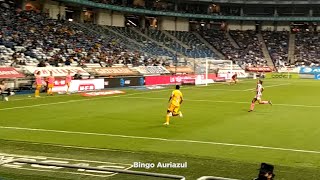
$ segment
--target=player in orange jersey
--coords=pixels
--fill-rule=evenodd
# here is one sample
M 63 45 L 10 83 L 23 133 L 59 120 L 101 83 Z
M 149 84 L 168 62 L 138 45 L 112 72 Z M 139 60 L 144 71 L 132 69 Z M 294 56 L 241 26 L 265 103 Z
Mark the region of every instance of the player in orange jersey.
M 50 76 L 47 78 L 48 84 L 47 94 L 49 95 L 53 95 L 53 90 L 52 92 L 54 85 L 55 77 L 53 75 L 52 71 L 50 71 Z
M 36 88 L 35 93 L 35 97 L 40 97 L 40 90 L 42 86 L 42 81 L 41 72 L 39 71 L 37 72 L 35 78 L 36 76 L 36 83 L 35 81 Z
M 182 92 L 178 89 L 180 89 L 180 86 L 178 85 L 176 85 L 176 88 L 172 93 L 169 99 L 170 104 L 167 110 L 166 121 L 164 124 L 165 125 L 169 125 L 171 115 L 172 116 L 178 116 L 182 117 L 183 116 L 181 111 L 179 111 L 181 105 L 183 101 L 183 97 Z
M 238 81 L 237 77 L 237 73 L 235 73 L 231 78 L 230 82 L 230 86 L 232 83 L 237 84 Z
M 69 94 L 70 94 L 69 91 L 72 78 L 70 70 L 68 70 L 68 73 L 65 79 L 65 82 L 67 86 L 67 90 L 66 93 Z

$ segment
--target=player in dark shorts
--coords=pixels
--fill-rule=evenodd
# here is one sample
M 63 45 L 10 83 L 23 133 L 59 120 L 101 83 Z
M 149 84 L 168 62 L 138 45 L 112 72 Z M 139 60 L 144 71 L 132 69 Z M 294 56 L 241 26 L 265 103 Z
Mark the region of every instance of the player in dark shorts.
M 237 74 L 235 73 L 231 78 L 230 82 L 230 86 L 232 83 L 237 84 L 238 80 L 237 78 Z
M 2 98 L 2 100 L 7 101 L 8 101 L 8 97 L 15 94 L 14 93 L 14 92 L 11 91 L 10 88 L 6 88 L 6 85 L 4 81 L 1 81 L 0 84 L 0 95 Z

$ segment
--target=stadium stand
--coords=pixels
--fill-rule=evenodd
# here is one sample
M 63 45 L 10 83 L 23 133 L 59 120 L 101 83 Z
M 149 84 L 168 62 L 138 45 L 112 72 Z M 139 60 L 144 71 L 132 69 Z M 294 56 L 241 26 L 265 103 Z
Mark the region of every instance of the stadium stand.
M 296 63 L 298 65 L 317 66 L 319 66 L 320 62 L 320 60 L 319 62 L 320 56 L 319 52 L 320 48 L 319 33 L 317 32 L 298 32 L 296 35 L 296 42 L 295 40 L 296 47 L 295 51 Z
M 280 66 L 281 63 L 281 65 L 284 63 L 288 63 L 288 50 L 289 36 L 289 32 L 285 31 L 278 32 L 272 31 L 263 31 L 262 34 L 266 45 L 268 49 L 270 55 L 272 59 L 276 66 Z
M 186 44 L 191 48 L 184 52 L 188 57 L 202 58 L 209 57 L 215 57 L 215 55 L 213 51 L 211 50 L 204 44 L 191 32 L 185 32 L 173 31 L 169 31 L 170 34 L 174 36 L 179 40 Z

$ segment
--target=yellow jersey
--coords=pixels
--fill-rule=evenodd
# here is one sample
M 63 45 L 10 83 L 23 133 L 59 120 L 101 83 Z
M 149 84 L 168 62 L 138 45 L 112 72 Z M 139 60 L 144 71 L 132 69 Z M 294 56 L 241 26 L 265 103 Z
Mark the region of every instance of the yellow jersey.
M 171 99 L 171 104 L 175 105 L 176 106 L 180 106 L 181 101 L 183 100 L 183 96 L 180 90 L 174 90 L 173 92 L 172 90 Z

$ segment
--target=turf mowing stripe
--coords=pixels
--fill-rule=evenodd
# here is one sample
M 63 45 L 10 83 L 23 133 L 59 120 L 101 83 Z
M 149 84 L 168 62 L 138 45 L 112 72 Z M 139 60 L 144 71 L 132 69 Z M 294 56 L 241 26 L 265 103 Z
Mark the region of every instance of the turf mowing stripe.
M 285 83 L 283 84 L 278 84 L 274 85 L 264 86 L 265 87 L 275 87 L 288 85 L 292 84 L 290 83 Z M 244 91 L 248 91 L 255 90 L 255 88 L 252 88 L 243 90 Z
M 197 100 L 191 99 L 183 99 L 186 101 L 203 102 L 220 103 L 227 103 L 244 104 L 249 104 L 252 102 L 248 101 L 250 102 L 233 101 L 221 101 L 207 100 L 195 99 Z M 320 108 L 320 105 L 307 105 L 291 104 L 272 104 L 275 106 L 282 106 L 293 107 L 297 107 L 314 108 Z M 167 98 L 156 98 L 140 97 L 126 97 L 124 98 L 139 99 L 156 100 L 167 100 Z
M 11 110 L 16 109 L 20 109 L 45 106 L 51 105 L 64 104 L 65 104 L 69 103 L 87 101 L 90 100 L 98 100 L 108 98 L 116 97 L 120 97 L 136 99 L 140 99 L 159 100 L 164 100 L 168 98 L 157 98 L 137 97 L 129 97 L 127 96 L 135 95 L 144 94 L 149 92 L 144 92 L 142 93 L 134 93 L 125 95 L 113 96 L 102 97 L 100 98 L 88 99 L 72 100 L 59 102 L 51 103 L 35 104 L 37 105 L 22 106 L 7 108 L 0 109 L 0 111 Z M 190 99 L 184 99 L 187 101 L 202 102 L 221 103 L 225 103 L 244 104 L 250 104 L 251 102 L 231 101 L 218 101 L 206 100 L 196 99 L 198 100 Z M 313 108 L 320 108 L 320 105 L 309 105 L 291 104 L 272 104 L 275 106 L 281 106 L 294 107 Z M 154 92 L 158 92 L 163 91 L 165 90 L 161 90 L 157 91 L 151 91 Z
M 113 96 L 109 96 L 93 98 L 82 99 L 74 100 L 65 101 L 50 103 L 46 103 L 33 105 L 25 106 L 20 106 L 8 108 L 4 108 L 0 109 L 0 111 L 11 110 L 16 109 L 20 109 L 36 107 L 52 105 L 63 104 L 71 103 L 75 102 L 79 102 L 91 100 L 96 100 L 108 98 L 120 97 L 124 97 L 129 96 L 143 94 L 159 92 L 171 90 L 166 88 L 167 89 L 156 90 L 144 92 L 134 93 L 121 95 Z M 207 86 L 194 86 L 190 87 L 183 88 L 186 89 L 191 89 L 205 87 L 209 87 Z M 32 98 L 25 98 L 25 100 L 34 100 L 37 98 L 30 99 Z M 18 100 L 22 100 L 24 99 L 20 99 Z M 225 91 L 227 90 L 222 90 Z M 240 91 L 242 91 L 241 89 Z
M 239 147 L 249 148 L 258 149 L 277 150 L 280 151 L 297 152 L 304 153 L 316 154 L 320 154 L 320 151 L 306 150 L 299 149 L 283 148 L 276 147 L 260 146 L 255 145 L 237 144 L 228 143 L 216 142 L 207 141 L 191 140 L 171 139 L 160 138 L 154 137 L 131 136 L 127 135 L 109 134 L 100 133 L 86 132 L 68 131 L 58 130 L 42 129 L 28 128 L 16 127 L 12 127 L 0 126 L 0 130 L 1 129 L 20 130 L 25 131 L 48 132 L 55 133 L 71 134 L 99 136 L 114 137 L 132 139 L 154 140 L 156 141 L 175 142 L 189 143 L 200 144 L 207 144 L 224 146 Z
M 77 102 L 87 101 L 92 100 L 100 99 L 111 98 L 118 97 L 129 96 L 143 94 L 157 92 L 166 91 L 169 89 L 163 89 L 161 90 L 145 92 L 134 93 L 121 95 L 113 96 L 108 96 L 97 98 L 91 98 L 83 99 L 73 100 L 65 101 L 50 103 L 46 103 L 33 105 L 25 106 L 20 106 L 8 108 L 4 108 L 0 109 L 0 111 L 16 109 L 20 109 L 36 107 L 43 106 L 53 105 L 62 104 Z

